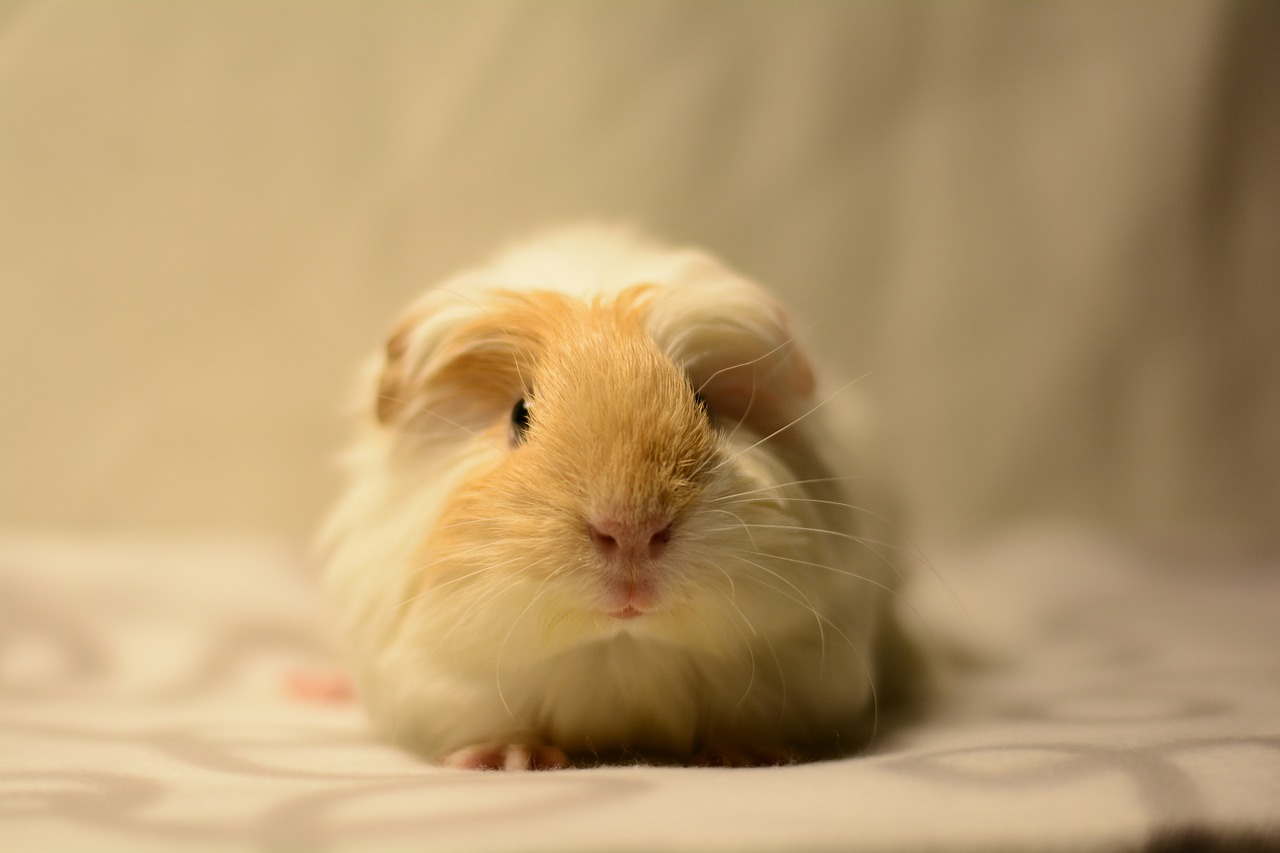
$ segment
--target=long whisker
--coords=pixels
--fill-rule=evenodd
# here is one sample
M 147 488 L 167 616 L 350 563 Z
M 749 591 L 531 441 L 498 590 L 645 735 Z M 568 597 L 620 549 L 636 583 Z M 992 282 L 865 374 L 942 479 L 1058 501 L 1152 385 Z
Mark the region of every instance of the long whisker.
M 874 739 L 878 726 L 878 697 L 875 685 L 874 675 L 865 657 L 852 640 L 840 627 L 814 609 L 809 605 L 814 615 L 838 634 L 846 643 L 857 658 L 862 669 L 867 678 L 868 686 L 871 692 L 873 713 L 872 728 L 872 739 Z M 777 593 L 789 598 L 797 603 L 809 603 L 798 601 L 784 591 L 777 588 L 748 572 L 746 576 L 758 582 Z M 822 646 L 823 654 L 823 660 L 819 667 L 825 666 L 825 638 Z M 767 569 L 763 570 L 780 579 L 785 580 L 782 576 Z M 751 561 L 746 562 L 759 568 L 765 568 Z M 820 630 L 820 638 L 824 636 Z
M 792 335 L 767 352 L 753 359 L 726 366 L 715 371 L 706 378 L 697 389 L 697 393 L 702 393 L 710 382 L 722 373 L 756 364 L 768 358 L 779 351 L 795 343 L 797 336 Z
M 783 502 L 798 502 L 822 505 L 836 506 L 864 513 L 895 527 L 893 522 L 872 510 L 852 503 L 833 500 L 802 497 L 798 496 L 772 495 L 767 500 Z M 748 504 L 756 502 L 761 499 L 744 498 L 733 499 L 719 499 L 719 502 L 730 504 Z
M 497 582 L 504 580 L 508 581 L 508 587 L 522 580 L 518 577 L 496 579 L 488 585 L 479 586 L 464 592 L 470 600 L 466 605 L 452 620 L 452 626 L 439 639 L 435 645 L 436 649 L 447 642 L 465 627 L 473 627 L 470 618 L 473 613 L 491 598 L 499 593 L 500 587 Z M 484 568 L 481 573 L 487 574 L 491 568 L 500 568 L 521 562 L 521 556 Z
M 727 572 L 724 568 L 715 563 L 711 563 L 725 578 L 729 585 L 729 593 L 730 601 L 732 602 L 737 598 L 736 585 L 731 573 Z M 752 628 L 752 633 L 755 634 L 754 628 Z
M 825 634 L 822 628 L 823 617 L 813 604 L 799 587 L 780 574 L 768 568 L 745 557 L 740 553 L 730 551 L 727 555 L 753 566 L 771 575 L 791 587 L 800 598 L 798 599 L 788 595 L 780 590 L 778 592 L 798 603 L 802 603 L 814 616 L 817 621 L 819 633 L 821 653 L 821 660 L 825 663 L 825 653 L 826 647 Z M 753 577 L 748 572 L 747 577 Z
M 737 703 L 740 707 L 746 700 L 755 682 L 756 674 L 756 660 L 753 646 L 741 629 L 735 625 L 736 629 L 740 635 L 749 655 L 751 666 L 751 670 L 748 683 Z M 760 636 L 753 625 L 734 600 L 732 596 L 720 589 L 721 594 L 724 595 L 729 604 L 747 626 L 753 636 Z M 717 566 L 720 571 L 733 583 L 732 579 L 728 572 Z
M 723 367 L 715 371 L 700 384 L 695 393 L 700 395 L 714 379 L 724 372 L 750 366 L 762 361 L 795 342 L 797 335 L 792 335 L 767 352 L 754 359 Z M 756 374 L 752 372 L 751 392 L 744 410 L 736 419 L 732 429 L 723 441 L 727 445 L 732 442 L 754 408 L 758 384 Z M 708 456 L 696 469 L 693 476 L 701 476 L 714 460 L 715 456 Z M 779 368 L 776 364 L 765 379 Z M 716 463 L 718 467 L 723 463 Z
M 546 576 L 539 584 L 533 597 L 521 612 L 516 616 L 504 637 L 495 659 L 495 673 L 497 692 L 502 705 L 512 720 L 517 719 L 508 702 L 502 684 L 502 674 L 501 665 L 503 654 L 513 632 L 520 621 L 546 592 L 548 582 L 559 574 L 559 569 Z
M 865 514 L 885 524 L 906 542 L 906 547 L 867 538 L 858 538 L 860 542 L 869 546 L 873 544 L 888 547 L 905 553 L 909 552 L 924 565 L 946 592 L 953 606 L 972 630 L 976 630 L 976 625 L 956 592 L 946 581 L 920 545 L 904 531 L 903 525 L 877 512 L 855 504 L 832 500 L 772 494 L 768 500 L 783 502 L 798 502 L 842 507 Z M 767 486 L 758 489 L 718 498 L 718 502 L 733 504 L 748 504 L 753 502 L 746 495 L 774 491 L 775 487 Z M 787 485 L 797 485 L 808 482 L 822 482 L 827 480 L 845 478 L 822 478 L 812 481 L 797 481 Z
M 930 644 L 939 649 L 942 644 L 927 621 L 907 596 L 894 587 L 851 571 L 811 561 L 764 552 L 756 551 L 751 555 L 830 571 L 860 581 L 881 589 L 887 593 L 896 601 L 911 612 L 917 622 L 930 638 Z
M 880 546 L 898 550 L 902 550 L 897 546 L 848 533 L 819 527 L 810 527 L 798 525 L 752 523 L 750 526 L 761 529 L 774 529 L 799 533 L 819 533 L 836 537 L 861 544 L 878 557 L 895 575 L 900 581 L 904 581 L 902 574 L 892 562 L 874 546 Z
M 774 500 L 800 502 L 838 506 L 865 513 L 887 525 L 906 542 L 906 547 L 868 538 L 859 539 L 865 544 L 876 544 L 906 553 L 910 552 L 926 567 L 947 593 L 957 611 L 966 621 L 972 629 L 977 628 L 957 593 L 945 580 L 924 551 L 910 536 L 906 535 L 901 524 L 871 510 L 854 504 L 836 501 L 799 497 L 776 496 Z M 743 501 L 726 501 L 730 503 L 750 503 L 744 499 Z
M 735 461 L 746 453 L 794 426 L 816 412 L 833 399 L 870 375 L 869 371 L 842 386 L 824 398 L 805 412 L 747 447 L 737 452 L 733 456 L 721 463 L 721 466 Z
M 767 485 L 762 487 L 730 494 L 718 497 L 719 502 L 750 495 L 776 491 L 794 486 L 823 483 L 840 482 L 849 482 L 860 478 L 842 476 L 832 476 L 799 480 Z
M 781 700 L 779 709 L 776 733 L 780 735 L 784 726 L 789 696 L 785 669 L 782 665 L 776 650 L 770 638 L 766 635 L 764 639 L 775 662 L 775 666 L 778 672 L 781 694 Z
M 890 594 L 899 595 L 900 593 L 892 586 L 849 570 L 797 558 L 789 557 L 774 553 L 756 550 L 751 552 L 739 552 L 795 564 L 824 569 L 855 580 L 861 581 L 881 589 Z
M 758 546 L 755 540 L 749 524 L 739 516 L 731 511 L 722 509 L 711 509 L 710 512 L 728 515 L 735 520 L 744 531 L 753 548 L 758 550 Z M 723 528 L 727 530 L 733 528 Z
M 368 633 L 379 627 L 388 620 L 407 615 L 412 604 L 447 586 L 463 582 L 471 578 L 487 574 L 494 570 L 519 562 L 519 556 L 497 563 L 484 565 L 477 569 L 439 584 L 432 585 L 415 594 L 403 599 L 375 616 L 361 628 L 355 638 L 355 642 L 361 642 Z

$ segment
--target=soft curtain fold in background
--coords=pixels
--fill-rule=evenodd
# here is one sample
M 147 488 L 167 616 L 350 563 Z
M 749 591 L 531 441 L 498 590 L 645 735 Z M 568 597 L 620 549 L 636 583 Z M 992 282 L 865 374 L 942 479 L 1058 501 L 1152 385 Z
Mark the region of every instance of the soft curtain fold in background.
M 341 413 L 358 360 L 375 348 L 397 309 L 421 289 L 532 229 L 590 217 L 632 222 L 660 237 L 706 246 L 783 296 L 824 364 L 877 398 L 918 526 L 945 536 L 972 536 L 1027 516 L 1062 515 L 1144 535 L 1273 543 L 1280 518 L 1280 168 L 1280 10 L 1268 3 L 955 4 L 825 3 L 550 3 L 478 4 L 4 4 L 0 10 L 0 499 L 5 521 L 26 526 L 104 530 L 248 530 L 307 535 L 335 488 L 330 459 L 345 429 Z

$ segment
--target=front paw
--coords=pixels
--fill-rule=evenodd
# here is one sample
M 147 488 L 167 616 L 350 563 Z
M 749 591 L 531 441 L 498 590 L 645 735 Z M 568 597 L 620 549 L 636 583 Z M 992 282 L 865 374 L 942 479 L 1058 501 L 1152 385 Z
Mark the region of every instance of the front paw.
M 286 673 L 283 679 L 283 689 L 289 697 L 297 701 L 318 704 L 341 704 L 349 702 L 355 698 L 354 689 L 350 679 L 346 674 L 334 669 L 308 668 L 297 668 Z
M 556 747 L 525 744 L 484 744 L 465 747 L 445 755 L 440 762 L 443 766 L 457 769 L 480 770 L 503 770 L 510 771 L 564 769 L 571 765 L 565 753 Z

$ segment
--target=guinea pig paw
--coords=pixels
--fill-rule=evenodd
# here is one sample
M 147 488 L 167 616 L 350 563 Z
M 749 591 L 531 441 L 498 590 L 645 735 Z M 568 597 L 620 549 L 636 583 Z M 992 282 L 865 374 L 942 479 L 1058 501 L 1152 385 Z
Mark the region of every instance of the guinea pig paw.
M 718 745 L 705 748 L 696 753 L 689 761 L 689 766 L 700 767 L 727 767 L 738 768 L 776 766 L 792 763 L 792 757 L 782 750 L 764 747 L 742 747 L 730 745 Z
M 283 676 L 283 689 L 290 698 L 298 701 L 317 704 L 341 704 L 349 702 L 354 698 L 354 690 L 350 678 L 337 670 L 323 669 L 306 669 L 299 668 L 290 671 Z
M 485 744 L 465 747 L 454 751 L 443 757 L 440 763 L 444 766 L 456 769 L 479 770 L 502 770 L 511 771 L 564 769 L 571 765 L 565 753 L 556 747 L 526 744 L 507 744 L 499 745 Z

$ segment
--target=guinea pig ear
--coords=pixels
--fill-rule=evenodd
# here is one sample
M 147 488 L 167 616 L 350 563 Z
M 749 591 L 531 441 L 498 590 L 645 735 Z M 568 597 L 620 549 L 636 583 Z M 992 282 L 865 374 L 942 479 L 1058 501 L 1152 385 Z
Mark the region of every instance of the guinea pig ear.
M 704 328 L 707 346 L 703 356 L 686 365 L 686 370 L 693 386 L 707 402 L 712 412 L 731 421 L 742 422 L 765 436 L 781 429 L 803 414 L 810 407 L 815 387 L 814 374 L 808 357 L 794 341 L 784 314 L 772 329 L 713 327 Z
M 649 324 L 655 339 L 675 362 L 682 365 L 693 387 L 704 398 L 713 413 L 728 420 L 742 422 L 764 436 L 783 428 L 810 409 L 816 385 L 811 361 L 796 340 L 788 314 L 777 301 L 760 288 L 716 265 L 713 275 L 704 274 L 687 284 L 673 285 L 654 301 Z
M 401 419 L 414 401 L 431 370 L 430 364 L 450 340 L 452 332 L 476 314 L 474 306 L 443 291 L 431 291 L 413 304 L 396 322 L 385 344 L 376 370 L 374 412 L 378 422 L 388 426 Z
M 539 317 L 551 311 L 547 299 L 535 300 L 511 291 L 473 287 L 471 296 L 464 297 L 451 290 L 430 291 L 412 306 L 397 323 L 387 341 L 376 374 L 376 397 L 373 409 L 378 422 L 388 427 L 404 424 L 426 413 L 434 426 L 448 425 L 471 436 L 491 426 L 495 418 L 510 410 L 514 399 L 518 399 L 532 370 L 531 356 L 542 337 Z
M 407 368 L 406 363 L 409 348 L 410 334 L 416 322 L 411 316 L 407 315 L 396 324 L 384 347 L 381 368 L 378 377 L 374 410 L 377 420 L 384 425 L 393 421 L 404 408 L 405 400 Z

